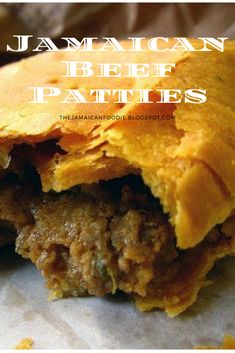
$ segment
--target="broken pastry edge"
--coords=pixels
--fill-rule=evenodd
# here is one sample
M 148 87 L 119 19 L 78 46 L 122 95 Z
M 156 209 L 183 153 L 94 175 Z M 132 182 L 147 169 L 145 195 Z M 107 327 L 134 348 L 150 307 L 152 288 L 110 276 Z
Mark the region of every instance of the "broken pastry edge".
M 208 253 L 208 258 L 206 259 L 205 266 L 198 270 L 197 276 L 198 280 L 191 283 L 192 285 L 192 290 L 191 294 L 182 299 L 176 296 L 173 300 L 175 300 L 175 303 L 170 305 L 167 304 L 167 298 L 164 304 L 164 300 L 160 300 L 156 301 L 156 298 L 149 298 L 149 302 L 146 297 L 146 301 L 142 298 L 138 296 L 134 296 L 136 307 L 141 311 L 150 311 L 154 309 L 164 309 L 167 314 L 169 318 L 173 318 L 182 313 L 187 309 L 191 307 L 196 302 L 199 295 L 201 289 L 214 283 L 207 279 L 208 273 L 212 270 L 216 262 L 225 257 L 229 255 L 234 257 L 235 253 L 235 235 L 231 240 L 231 244 L 227 247 L 228 249 L 221 252 L 215 253 L 211 253 L 212 257 L 210 258 Z M 209 254 L 211 249 L 206 249 Z M 235 219 L 234 224 L 235 226 Z
M 198 234 L 188 236 L 190 233 L 185 226 L 181 224 L 182 215 L 186 216 L 187 212 L 183 209 L 180 201 L 176 196 L 175 206 L 176 214 L 172 214 L 172 208 L 164 200 L 164 191 L 162 193 L 157 186 L 158 181 L 161 186 L 162 182 L 156 178 L 156 185 L 152 184 L 151 180 L 148 176 L 148 171 L 142 166 L 129 160 L 125 153 L 119 151 L 117 154 L 111 153 L 109 147 L 116 146 L 112 138 L 105 142 L 109 144 L 107 149 L 103 148 L 97 153 L 100 154 L 98 160 L 95 156 L 96 152 L 99 149 L 90 150 L 91 158 L 93 152 L 95 153 L 93 157 L 95 157 L 94 166 L 98 168 L 99 162 L 102 158 L 112 162 L 112 159 L 116 159 L 123 163 L 123 171 L 119 174 L 117 173 L 113 176 L 104 178 L 104 180 L 108 180 L 112 178 L 129 174 L 130 171 L 139 170 L 145 182 L 151 189 L 155 197 L 159 198 L 163 205 L 165 212 L 169 212 L 171 216 L 170 218 L 172 223 L 176 228 L 176 234 L 178 241 L 179 248 L 185 248 L 192 247 L 201 241 L 214 224 L 223 222 L 227 217 L 235 206 L 235 203 L 231 205 L 227 203 L 226 208 L 223 207 L 224 212 L 215 216 L 215 221 L 210 222 L 210 224 L 205 227 L 203 231 L 199 230 Z M 73 181 L 71 181 L 71 170 L 66 178 L 63 178 L 63 173 L 60 180 L 64 179 L 64 183 L 59 182 L 59 178 L 61 166 L 64 163 L 51 166 L 45 171 L 46 179 L 43 175 L 40 165 L 37 169 L 41 177 L 43 187 L 43 191 L 47 192 L 52 189 L 58 192 L 79 184 L 86 182 L 89 183 L 95 182 L 101 179 L 104 172 L 108 172 L 105 162 L 102 162 L 102 168 L 99 167 L 97 171 L 100 178 L 97 179 L 97 175 L 92 176 L 86 180 L 86 178 L 79 179 L 80 175 L 74 176 Z M 193 158 L 184 159 L 179 159 L 179 163 L 183 163 L 188 164 L 188 170 L 184 171 L 184 173 L 176 186 L 176 193 L 180 194 L 177 189 L 181 188 L 182 183 L 186 176 L 187 172 L 194 168 L 196 164 L 204 161 L 197 161 Z M 77 154 L 67 154 L 68 158 L 74 159 L 77 164 L 77 160 L 76 158 Z M 89 158 L 89 154 L 84 153 L 80 158 Z M 33 144 L 37 146 L 36 139 Z M 188 228 L 192 230 L 193 229 L 190 225 Z M 42 143 L 46 140 L 42 139 Z M 88 167 L 88 172 L 91 170 Z M 198 185 L 196 180 L 195 185 Z M 61 143 L 59 139 L 58 144 Z M 66 161 L 66 155 L 65 157 L 65 163 Z

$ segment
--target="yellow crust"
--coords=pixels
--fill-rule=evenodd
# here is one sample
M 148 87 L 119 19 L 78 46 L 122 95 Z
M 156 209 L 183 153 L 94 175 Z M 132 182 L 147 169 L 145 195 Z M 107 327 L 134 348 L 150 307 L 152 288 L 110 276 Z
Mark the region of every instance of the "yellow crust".
M 19 350 L 27 350 L 32 349 L 33 345 L 33 340 L 30 338 L 25 338 L 21 340 L 14 349 Z
M 63 52 L 42 54 L 5 67 L 0 70 L 0 124 L 1 162 L 4 168 L 7 164 L 7 152 L 15 144 L 27 143 L 34 144 L 56 137 L 66 154 L 45 158 L 37 158 L 35 164 L 41 176 L 44 192 L 52 189 L 59 191 L 81 183 L 88 183 L 124 175 L 132 172 L 141 174 L 155 196 L 159 197 L 175 228 L 179 247 L 184 248 L 192 247 L 201 241 L 213 226 L 224 221 L 235 207 L 235 101 L 233 95 L 235 64 L 235 42 L 227 42 L 225 52 L 193 52 L 189 54 L 174 52 L 157 54 L 152 52 L 136 53 L 73 53 Z M 76 87 L 88 93 L 89 88 L 175 88 L 183 90 L 190 88 L 202 88 L 207 90 L 208 100 L 203 104 L 178 104 L 174 105 L 148 104 L 141 105 L 134 102 L 123 107 L 119 107 L 112 102 L 108 104 L 58 104 L 59 98 L 54 98 L 47 104 L 35 105 L 28 103 L 33 98 L 29 86 L 59 86 L 62 90 Z M 129 79 L 121 78 L 103 79 L 89 78 L 85 80 L 62 78 L 64 67 L 60 62 L 66 60 L 86 60 L 96 62 L 168 62 L 177 64 L 175 71 L 170 77 L 162 79 Z M 122 121 L 79 121 L 61 121 L 59 115 L 83 115 L 96 114 L 158 114 L 173 113 L 176 120 Z M 194 45 L 199 45 L 197 41 L 193 40 Z

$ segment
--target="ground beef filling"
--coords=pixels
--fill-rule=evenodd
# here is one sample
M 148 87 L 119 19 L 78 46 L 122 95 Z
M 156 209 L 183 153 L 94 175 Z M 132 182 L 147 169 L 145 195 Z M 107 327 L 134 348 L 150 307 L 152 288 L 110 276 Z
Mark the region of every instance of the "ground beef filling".
M 59 297 L 70 295 L 92 295 L 101 296 L 107 293 L 114 293 L 117 289 L 144 297 L 148 294 L 153 294 L 166 283 L 176 276 L 180 269 L 180 258 L 184 257 L 183 252 L 179 252 L 176 247 L 173 229 L 161 209 L 158 202 L 144 185 L 140 178 L 133 176 L 94 185 L 85 185 L 59 194 L 55 193 L 49 193 L 45 194 L 31 190 L 21 184 L 3 184 L 0 193 L 1 204 L 0 218 L 4 223 L 0 230 L 15 228 L 17 233 L 16 251 L 23 256 L 30 259 L 42 272 L 47 282 L 47 286 Z M 208 236 L 206 241 L 216 242 L 222 233 L 216 227 Z

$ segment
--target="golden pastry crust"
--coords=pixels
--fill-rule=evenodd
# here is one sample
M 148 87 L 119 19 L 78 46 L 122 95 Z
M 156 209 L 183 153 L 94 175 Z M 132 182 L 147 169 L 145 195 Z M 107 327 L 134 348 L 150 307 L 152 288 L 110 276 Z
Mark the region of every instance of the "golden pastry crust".
M 21 340 L 14 349 L 19 350 L 27 350 L 32 349 L 33 345 L 33 340 L 30 338 L 25 338 Z
M 146 184 L 150 186 L 153 194 L 160 199 L 165 211 L 170 213 L 171 221 L 175 228 L 178 246 L 182 248 L 192 247 L 201 241 L 213 226 L 224 221 L 235 207 L 234 197 L 235 193 L 235 104 L 232 89 L 235 66 L 235 42 L 226 42 L 224 53 L 216 52 L 193 52 L 186 55 L 182 52 L 175 52 L 157 54 L 153 52 L 135 53 L 100 53 L 96 54 L 76 52 L 72 53 L 62 52 L 39 55 L 1 69 L 0 100 L 0 141 L 2 148 L 9 149 L 15 144 L 33 144 L 50 139 L 56 139 L 66 153 L 35 160 L 35 164 L 41 176 L 44 191 L 53 190 L 60 191 L 77 184 L 95 182 L 101 179 L 110 179 L 134 172 L 140 172 Z M 115 104 L 58 104 L 58 98 L 54 98 L 48 104 L 34 105 L 26 102 L 32 100 L 30 86 L 46 85 L 67 89 L 75 86 L 84 90 L 85 95 L 87 89 L 99 87 L 114 88 L 177 88 L 182 90 L 194 87 L 206 89 L 208 93 L 208 101 L 203 104 L 178 104 L 174 105 L 148 104 L 138 104 L 134 102 L 123 107 L 119 107 Z M 97 80 L 93 78 L 87 79 L 85 86 L 82 79 L 61 78 L 64 68 L 60 63 L 66 59 L 73 60 L 85 60 L 97 62 L 169 62 L 177 64 L 174 73 L 163 79 L 129 79 L 117 78 Z M 72 114 L 80 115 L 95 114 L 104 114 L 156 114 L 173 113 L 176 119 L 164 121 L 159 120 L 141 121 L 95 121 L 61 121 L 58 116 Z

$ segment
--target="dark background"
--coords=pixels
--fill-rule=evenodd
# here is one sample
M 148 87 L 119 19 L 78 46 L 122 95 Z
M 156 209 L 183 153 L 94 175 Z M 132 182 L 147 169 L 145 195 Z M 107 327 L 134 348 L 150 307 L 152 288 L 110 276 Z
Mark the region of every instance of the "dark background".
M 104 36 L 114 36 L 121 39 L 132 35 L 149 37 L 156 36 L 175 37 L 179 36 L 186 37 L 198 37 L 202 36 L 213 37 L 228 37 L 231 39 L 235 39 L 235 3 L 110 3 L 78 3 L 74 4 L 70 3 L 12 3 L 8 4 L 0 4 L 0 29 L 1 33 L 0 48 L 0 65 L 8 62 L 17 60 L 23 55 L 10 54 L 6 54 L 6 44 L 11 44 L 13 34 L 33 34 L 35 37 L 40 36 L 47 36 L 53 38 L 59 47 L 62 44 L 59 38 L 64 35 L 67 36 L 74 36 L 79 39 L 83 37 L 94 36 L 102 38 Z M 32 55 L 31 50 L 27 55 Z

